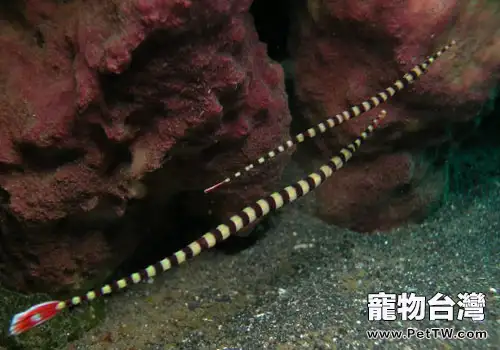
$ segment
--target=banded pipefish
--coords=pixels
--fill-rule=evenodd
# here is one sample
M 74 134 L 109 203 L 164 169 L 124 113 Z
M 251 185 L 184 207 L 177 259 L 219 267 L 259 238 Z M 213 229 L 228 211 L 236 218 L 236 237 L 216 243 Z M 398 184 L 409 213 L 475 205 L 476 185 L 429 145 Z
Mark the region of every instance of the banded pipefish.
M 451 42 L 430 56 L 423 62 L 415 66 L 409 71 L 384 90 L 358 104 L 351 107 L 336 115 L 325 120 L 301 133 L 297 134 L 293 138 L 278 146 L 241 170 L 236 172 L 223 180 L 205 189 L 204 192 L 208 193 L 227 183 L 231 182 L 258 166 L 266 162 L 294 146 L 303 142 L 339 125 L 346 121 L 365 113 L 385 102 L 417 80 L 428 71 L 431 64 L 445 52 L 455 45 L 457 41 L 453 40 Z
M 53 318 L 65 309 L 78 306 L 102 296 L 107 295 L 156 276 L 160 273 L 165 272 L 223 241 L 271 212 L 279 209 L 293 202 L 311 192 L 322 184 L 345 164 L 379 125 L 381 121 L 386 115 L 386 111 L 382 110 L 372 122 L 352 143 L 341 149 L 338 155 L 333 157 L 315 172 L 311 173 L 297 182 L 267 196 L 244 208 L 237 214 L 232 216 L 216 227 L 182 249 L 145 268 L 126 277 L 105 285 L 98 289 L 92 290 L 81 296 L 76 296 L 64 301 L 50 301 L 35 305 L 24 311 L 14 315 L 9 330 L 11 335 L 17 335 L 27 331 Z
M 383 109 L 367 128 L 352 143 L 341 149 L 337 156 L 333 157 L 315 172 L 311 173 L 297 182 L 267 196 L 244 208 L 237 214 L 230 217 L 218 226 L 205 234 L 182 249 L 145 268 L 126 277 L 105 285 L 100 288 L 92 290 L 81 296 L 75 296 L 64 301 L 58 300 L 50 301 L 35 305 L 24 311 L 13 316 L 10 326 L 10 335 L 17 335 L 27 331 L 53 318 L 65 309 L 76 307 L 100 297 L 123 289 L 129 286 L 154 277 L 161 272 L 165 272 L 223 241 L 270 213 L 283 207 L 312 192 L 348 162 L 363 143 L 379 125 L 382 119 L 386 116 L 387 112 Z M 396 80 L 392 85 L 371 98 L 340 113 L 297 135 L 291 140 L 269 152 L 255 163 L 245 167 L 246 172 L 281 153 L 295 144 L 302 143 L 307 137 L 312 138 L 352 118 L 367 112 L 381 104 L 412 83 L 428 70 L 430 65 L 456 42 L 452 40 L 450 43 L 405 74 L 402 79 Z M 206 193 L 240 176 L 241 171 L 204 191 Z

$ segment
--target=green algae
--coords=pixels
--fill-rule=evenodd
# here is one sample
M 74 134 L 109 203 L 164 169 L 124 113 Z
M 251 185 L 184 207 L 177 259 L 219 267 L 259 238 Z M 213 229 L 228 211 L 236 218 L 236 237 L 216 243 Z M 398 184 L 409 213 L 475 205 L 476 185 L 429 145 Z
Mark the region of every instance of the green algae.
M 51 320 L 27 332 L 17 336 L 10 336 L 8 332 L 10 321 L 13 315 L 32 306 L 32 305 L 53 299 L 49 295 L 43 294 L 23 295 L 0 287 L 0 319 L 2 326 L 0 330 L 0 348 L 3 347 L 14 350 L 30 350 L 34 349 L 47 350 L 51 350 L 60 349 L 79 337 L 85 332 L 99 324 L 104 318 L 104 300 L 97 300 L 90 305 L 70 312 L 64 312 Z

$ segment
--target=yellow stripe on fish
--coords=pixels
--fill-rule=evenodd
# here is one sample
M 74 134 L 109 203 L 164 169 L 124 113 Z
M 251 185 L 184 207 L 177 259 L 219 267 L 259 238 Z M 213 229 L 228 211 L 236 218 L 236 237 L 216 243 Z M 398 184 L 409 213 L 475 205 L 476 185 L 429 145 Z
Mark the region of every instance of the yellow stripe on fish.
M 256 162 L 247 165 L 244 169 L 237 172 L 214 185 L 209 187 L 204 190 L 205 193 L 211 192 L 222 185 L 234 180 L 259 165 L 273 158 L 294 146 L 301 143 L 307 139 L 312 138 L 350 119 L 358 116 L 372 109 L 385 102 L 398 92 L 411 84 L 421 76 L 426 73 L 430 65 L 447 50 L 456 44 L 455 39 L 428 58 L 422 63 L 415 66 L 400 79 L 396 80 L 393 84 L 382 91 L 357 105 L 355 105 L 344 111 L 319 123 L 302 133 L 297 134 L 294 138 L 275 148 L 262 157 L 258 158 Z
M 323 183 L 346 163 L 375 129 L 386 115 L 386 111 L 382 109 L 380 113 L 358 138 L 341 150 L 338 155 L 332 158 L 315 172 L 311 173 L 299 181 L 267 196 L 258 200 L 252 205 L 246 207 L 237 214 L 232 216 L 214 229 L 208 232 L 182 249 L 167 257 L 145 268 L 126 277 L 105 285 L 98 289 L 92 290 L 81 296 L 76 296 L 64 301 L 50 301 L 35 305 L 26 310 L 15 315 L 11 321 L 10 330 L 10 335 L 16 335 L 24 332 L 54 317 L 65 308 L 78 306 L 87 301 L 91 301 L 97 298 L 149 279 L 178 265 L 223 241 L 232 235 L 273 211 L 293 202 L 311 192 Z

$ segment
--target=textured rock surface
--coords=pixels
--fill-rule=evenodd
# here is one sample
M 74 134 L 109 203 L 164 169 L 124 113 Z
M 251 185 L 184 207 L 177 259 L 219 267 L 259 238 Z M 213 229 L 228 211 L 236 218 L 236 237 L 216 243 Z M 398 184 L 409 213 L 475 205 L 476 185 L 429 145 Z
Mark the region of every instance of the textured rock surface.
M 408 91 L 403 92 L 387 105 L 388 115 L 383 127 L 346 169 L 336 174 L 318 194 L 319 215 L 326 220 L 362 231 L 390 228 L 404 222 L 421 219 L 440 199 L 446 183 L 443 169 L 430 163 L 430 159 L 423 157 L 422 151 L 445 142 L 450 124 L 469 121 L 479 112 L 499 77 L 500 69 L 500 3 L 488 1 L 426 1 L 414 0 L 399 2 L 379 0 L 363 1 L 351 0 L 321 1 L 309 0 L 306 8 L 296 10 L 297 23 L 293 37 L 297 96 L 301 107 L 301 112 L 311 124 L 337 113 L 349 105 L 358 103 L 387 86 L 407 70 L 453 38 L 460 43 L 432 66 L 429 72 Z M 316 142 L 323 151 L 320 158 L 325 159 L 364 128 L 371 116 L 365 115 L 335 129 Z
M 147 223 L 161 227 L 167 235 L 183 235 L 180 231 L 168 233 L 169 229 L 180 227 L 175 214 L 166 210 L 174 199 L 183 198 L 183 215 L 207 216 L 209 208 L 215 221 L 265 193 L 281 173 L 286 156 L 255 172 L 254 176 L 221 189 L 203 201 L 197 193 L 288 137 L 289 115 L 280 66 L 270 62 L 248 15 L 249 0 L 101 1 L 97 2 L 33 0 L 17 5 L 0 5 L 0 42 L 0 174 L 1 208 L 0 283 L 22 290 L 63 290 L 67 288 L 83 288 L 107 275 L 141 243 L 155 235 Z

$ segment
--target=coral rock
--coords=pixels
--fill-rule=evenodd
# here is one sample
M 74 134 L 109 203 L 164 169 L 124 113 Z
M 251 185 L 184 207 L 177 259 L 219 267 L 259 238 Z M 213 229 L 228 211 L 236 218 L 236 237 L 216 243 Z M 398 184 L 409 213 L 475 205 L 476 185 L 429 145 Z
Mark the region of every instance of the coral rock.
M 419 157 L 410 153 L 397 153 L 381 156 L 372 161 L 361 162 L 345 168 L 342 172 L 335 174 L 335 181 L 329 181 L 325 183 L 323 190 L 318 192 L 316 197 L 321 204 L 318 210 L 318 215 L 326 221 L 360 231 L 367 232 L 375 230 L 388 230 L 405 223 L 409 217 L 413 220 L 419 220 L 424 219 L 432 208 L 439 204 L 445 180 L 444 171 L 431 168 L 423 156 Z
M 176 227 L 176 216 L 166 210 L 176 194 L 190 191 L 198 193 L 287 138 L 290 120 L 281 67 L 268 59 L 264 44 L 259 42 L 252 20 L 247 13 L 251 1 L 203 0 L 66 2 L 39 0 L 0 6 L 0 44 L 2 48 L 0 56 L 0 174 L 1 212 L 0 283 L 21 290 L 43 290 L 60 291 L 70 288 L 83 288 L 100 281 L 131 255 L 138 245 L 153 238 L 147 222 L 152 221 L 168 233 L 169 228 Z M 218 221 L 271 189 L 288 158 L 284 157 L 255 171 L 255 176 L 227 186 L 208 198 L 206 207 L 193 200 L 185 207 L 185 216 L 202 213 Z
M 446 129 L 450 124 L 470 121 L 479 112 L 499 77 L 500 67 L 500 3 L 488 1 L 427 1 L 413 0 L 402 2 L 379 0 L 364 1 L 352 0 L 308 0 L 306 9 L 297 9 L 297 27 L 293 38 L 297 97 L 303 114 L 311 125 L 367 98 L 385 88 L 405 72 L 454 38 L 459 44 L 434 63 L 427 74 L 406 91 L 402 92 L 385 106 L 389 114 L 382 127 L 346 168 L 330 179 L 319 195 L 320 216 L 327 220 L 362 231 L 370 231 L 416 220 L 422 217 L 442 193 L 446 183 L 435 180 L 443 170 L 427 164 L 429 175 L 422 178 L 400 168 L 401 164 L 381 155 L 390 152 L 409 152 L 407 164 L 414 157 L 420 158 L 420 152 L 426 148 L 441 144 L 446 140 Z M 323 152 L 323 160 L 331 155 L 335 149 L 349 141 L 366 126 L 375 111 L 355 119 L 317 139 L 316 143 Z M 413 190 L 393 200 L 387 199 L 398 185 L 393 176 L 402 177 Z M 393 201 L 401 203 L 394 207 Z M 381 176 L 378 170 L 389 177 Z M 375 184 L 366 188 L 367 183 Z

